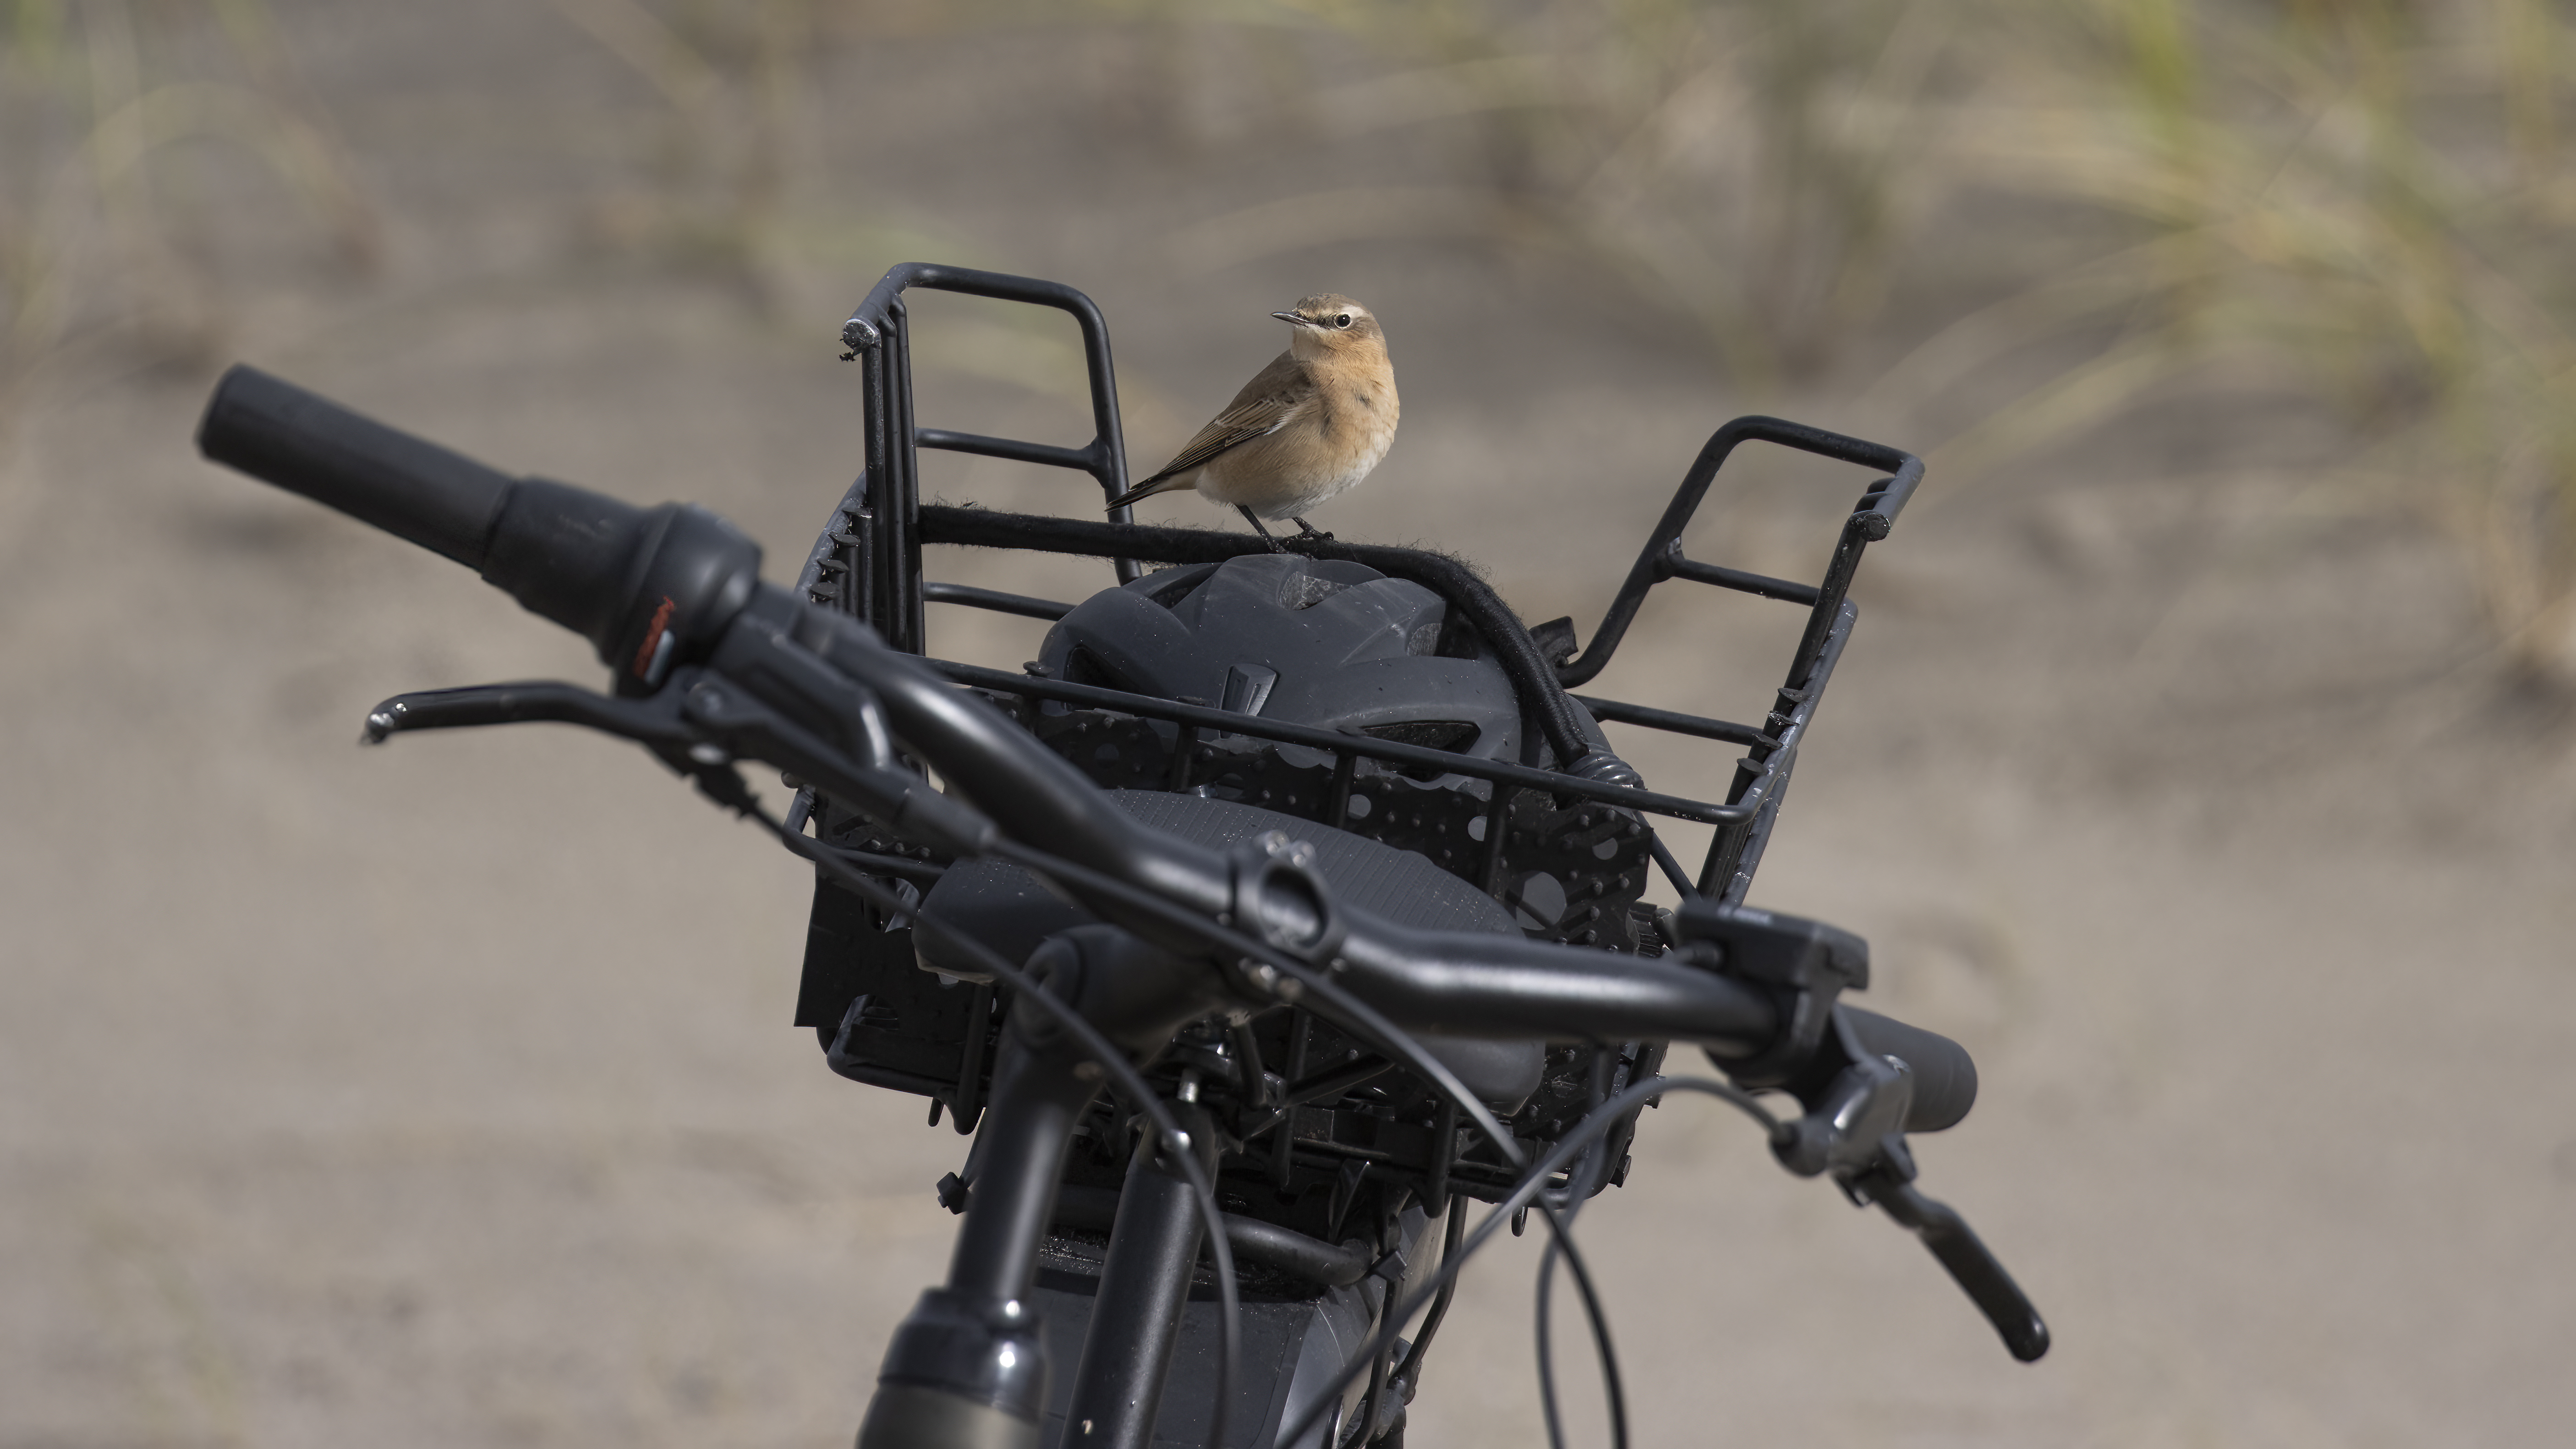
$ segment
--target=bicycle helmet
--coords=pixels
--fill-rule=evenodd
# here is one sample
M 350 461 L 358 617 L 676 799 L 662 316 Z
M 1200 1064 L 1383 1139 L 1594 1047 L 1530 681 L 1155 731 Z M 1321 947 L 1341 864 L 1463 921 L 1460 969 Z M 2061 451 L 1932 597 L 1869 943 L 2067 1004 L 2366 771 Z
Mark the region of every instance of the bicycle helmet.
M 1447 629 L 1447 606 L 1433 591 L 1356 563 L 1263 553 L 1157 573 L 1095 595 L 1063 618 L 1046 638 L 1039 663 L 1054 677 L 1468 755 L 1520 764 L 1527 731 L 1510 680 L 1496 660 L 1479 655 L 1472 632 Z

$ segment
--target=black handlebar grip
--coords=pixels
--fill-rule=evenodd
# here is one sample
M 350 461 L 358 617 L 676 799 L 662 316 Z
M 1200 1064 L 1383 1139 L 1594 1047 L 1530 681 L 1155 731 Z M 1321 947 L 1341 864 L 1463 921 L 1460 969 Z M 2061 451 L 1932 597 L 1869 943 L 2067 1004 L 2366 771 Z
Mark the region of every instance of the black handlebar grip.
M 278 487 L 302 495 L 480 571 L 495 522 L 515 479 L 481 463 L 380 423 L 250 366 L 236 365 L 223 376 L 209 403 L 196 438 L 203 455 Z
M 226 372 L 209 402 L 197 439 L 205 456 L 349 515 L 470 567 L 535 613 L 583 634 L 618 673 L 622 691 L 656 687 L 673 659 L 710 640 L 747 600 L 757 574 L 759 548 L 725 521 L 700 509 L 670 504 L 647 510 L 595 492 L 541 479 L 514 478 L 440 446 L 391 428 L 254 368 L 238 365 Z
M 1969 1114 L 1979 1085 L 1973 1058 L 1956 1042 L 1931 1032 L 1846 1004 L 1840 1007 L 1862 1045 L 1873 1055 L 1894 1056 L 1904 1061 L 1915 1078 L 1915 1091 L 1904 1126 L 1914 1132 L 1938 1131 L 1953 1126 Z

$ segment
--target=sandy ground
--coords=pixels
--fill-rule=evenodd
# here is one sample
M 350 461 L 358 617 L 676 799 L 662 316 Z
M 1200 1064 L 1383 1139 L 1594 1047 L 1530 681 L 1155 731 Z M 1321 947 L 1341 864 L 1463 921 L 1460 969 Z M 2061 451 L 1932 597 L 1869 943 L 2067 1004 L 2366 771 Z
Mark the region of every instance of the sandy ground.
M 187 440 L 211 373 L 92 365 L 43 394 L 0 490 L 0 989 L 0 1448 L 846 1443 L 888 1327 L 942 1265 L 952 1224 L 929 1191 L 963 1146 L 913 1101 L 837 1081 L 790 1019 L 805 873 L 623 747 L 550 729 L 355 747 L 365 707 L 400 688 L 595 672 L 578 645 L 444 563 L 198 462 Z M 2576 1009 L 2565 718 L 2495 692 L 2453 558 L 2403 523 L 2292 508 L 2302 435 L 2200 408 L 1974 485 L 1940 476 L 1869 566 L 1862 627 L 1823 714 L 1756 898 L 1871 934 L 1883 1007 L 1967 1041 L 1986 1084 L 1970 1122 L 1921 1146 L 1928 1188 L 1964 1208 L 2053 1319 L 2057 1351 L 2019 1367 L 1904 1234 L 1777 1170 L 1739 1119 L 1681 1101 L 1648 1118 L 1632 1179 L 1584 1220 L 1624 1353 L 1640 1445 L 2528 1446 L 2562 1442 L 2576 1405 L 2576 1082 L 2559 1043 Z M 912 252 L 1073 280 L 1109 312 L 1139 459 L 1169 448 L 1279 341 L 1261 313 L 1326 286 L 1371 300 L 1393 335 L 1406 401 L 1403 438 L 1379 476 L 1322 521 L 1354 538 L 1437 541 L 1477 557 L 1528 616 L 1593 615 L 1702 436 L 1743 409 L 1676 325 L 1567 260 L 1418 238 L 1213 257 L 1195 224 L 1270 197 L 1433 165 L 1432 142 L 1150 145 L 1119 110 L 1116 53 L 1082 37 L 887 40 L 834 62 L 801 174 L 848 233 L 771 271 L 765 304 L 730 269 L 616 247 L 664 122 L 654 93 L 543 7 L 345 5 L 288 11 L 301 73 L 344 136 L 390 229 L 379 274 L 339 273 L 280 198 L 247 179 L 208 231 L 237 354 L 506 467 L 724 510 L 791 565 L 857 464 L 855 372 L 832 359 L 836 322 L 886 264 Z M 1509 1243 L 1470 1280 L 1415 1415 L 1418 1446 L 1542 1443 L 1528 1363 L 1528 1243 Z M 924 421 L 1077 440 L 1077 406 L 1035 379 L 1071 338 L 936 298 L 925 305 Z M 1604 688 L 1671 705 L 1755 714 L 1786 655 L 1785 622 L 1752 600 L 1656 607 Z M 1775 572 L 1813 568 L 1850 480 L 1771 466 L 1710 514 L 1694 552 Z M 934 492 L 1081 512 L 1078 481 L 942 459 Z M 944 576 L 1065 596 L 1099 585 L 1083 565 L 956 556 Z M 1030 656 L 1032 631 L 941 618 L 941 650 L 1005 664 Z M 1632 755 L 1666 788 L 1717 788 L 1725 758 L 1637 740 Z M 1824 388 L 1762 405 L 1856 432 L 1903 428 Z M 2171 481 L 2268 448 L 2282 484 L 2219 495 Z M 1576 1442 L 1603 1441 L 1578 1372 Z

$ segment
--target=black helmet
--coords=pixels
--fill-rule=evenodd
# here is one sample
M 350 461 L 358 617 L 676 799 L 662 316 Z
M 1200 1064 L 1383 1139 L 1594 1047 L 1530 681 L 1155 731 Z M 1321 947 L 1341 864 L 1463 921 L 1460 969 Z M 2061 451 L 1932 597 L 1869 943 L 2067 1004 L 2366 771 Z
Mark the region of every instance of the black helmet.
M 1065 616 L 1047 636 L 1039 662 L 1057 678 L 1464 754 L 1521 764 L 1527 732 L 1511 681 L 1499 663 L 1479 650 L 1473 631 L 1448 627 L 1446 603 L 1429 589 L 1352 562 L 1279 554 L 1258 554 L 1156 573 L 1095 595 Z
M 1538 765 L 1545 737 L 1528 720 L 1503 665 L 1434 591 L 1354 562 L 1257 553 L 1153 574 L 1086 599 L 1050 630 L 1035 667 L 1055 678 L 1509 763 Z M 1184 739 L 1175 724 L 1062 704 L 1041 704 L 1023 716 L 1035 734 L 1106 788 L 1150 791 L 1180 789 L 1333 825 L 1419 855 L 1505 899 L 1526 931 L 1552 939 L 1633 949 L 1636 934 L 1626 912 L 1644 887 L 1645 825 L 1631 810 L 1524 790 L 1510 803 L 1508 864 L 1488 841 L 1493 785 L 1461 773 L 1364 761 L 1342 774 L 1327 751 L 1232 734 Z M 1608 758 L 1598 725 L 1576 704 L 1577 728 Z

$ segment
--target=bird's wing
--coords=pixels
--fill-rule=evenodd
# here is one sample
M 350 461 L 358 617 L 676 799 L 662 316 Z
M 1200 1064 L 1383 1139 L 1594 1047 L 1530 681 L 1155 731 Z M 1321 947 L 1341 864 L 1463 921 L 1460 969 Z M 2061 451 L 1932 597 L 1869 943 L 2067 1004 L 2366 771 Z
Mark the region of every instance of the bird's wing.
M 1172 460 L 1139 487 L 1196 469 L 1230 449 L 1278 430 L 1312 406 L 1316 390 L 1306 365 L 1284 351 L 1238 393 L 1229 406 L 1197 433 Z

